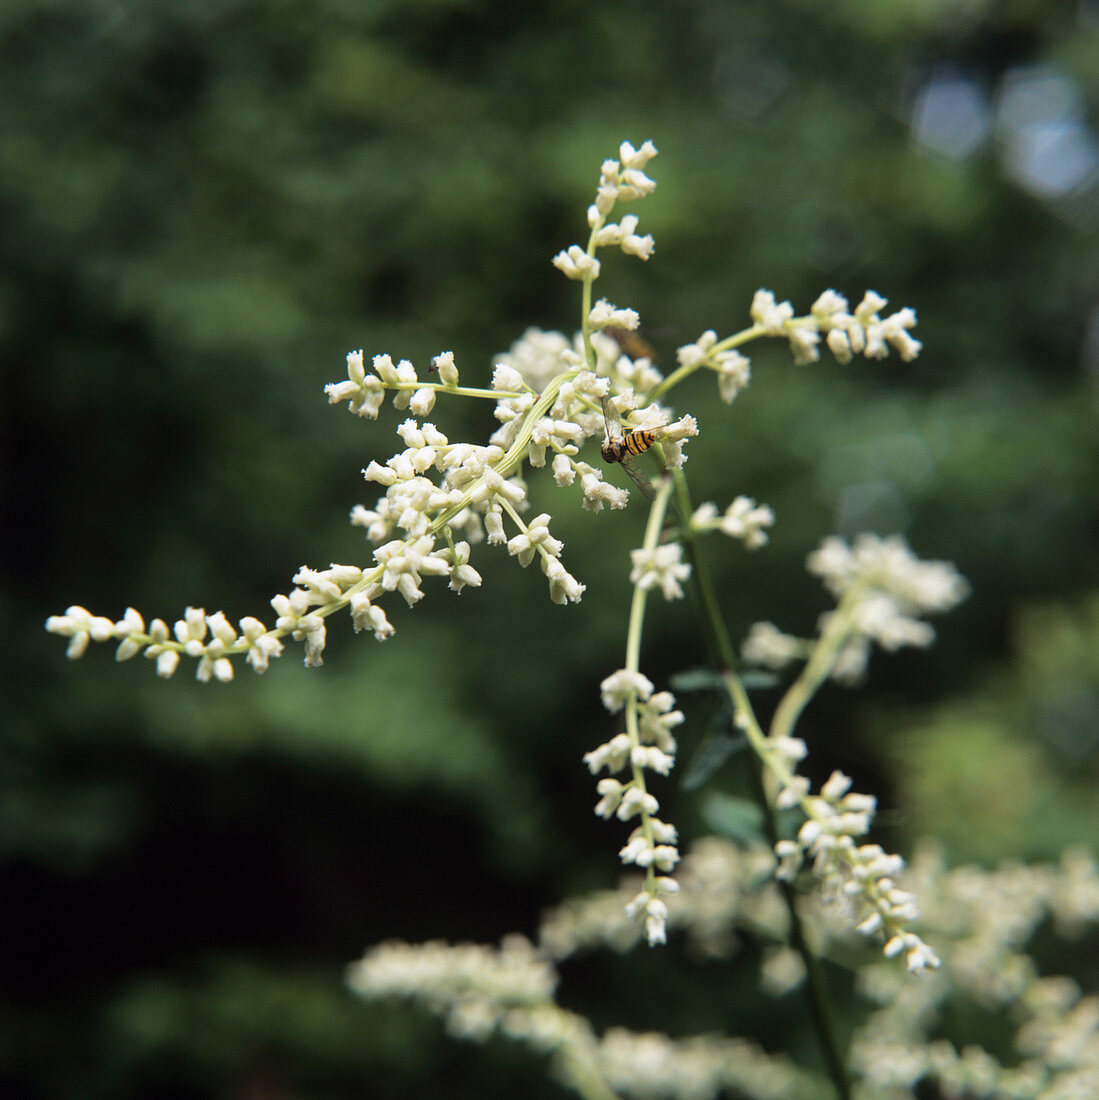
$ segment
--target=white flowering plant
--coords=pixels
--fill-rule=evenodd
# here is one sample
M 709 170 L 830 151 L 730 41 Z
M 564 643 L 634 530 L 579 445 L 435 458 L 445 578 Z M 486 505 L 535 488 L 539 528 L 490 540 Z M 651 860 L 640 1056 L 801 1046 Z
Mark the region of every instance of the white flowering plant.
M 696 547 L 703 535 L 720 532 L 754 552 L 765 547 L 776 518 L 770 507 L 742 494 L 726 505 L 692 504 L 683 462 L 700 426 L 693 415 L 674 416 L 666 398 L 695 374 L 710 372 L 723 402 L 732 403 L 750 382 L 750 361 L 741 349 L 758 338 L 784 340 L 797 364 L 812 364 L 826 350 L 842 365 L 856 357 L 910 361 L 919 354 L 911 308 L 885 313 L 886 299 L 869 290 L 855 306 L 828 289 L 802 314 L 764 289 L 750 303 L 748 327 L 724 338 L 709 330 L 676 351 L 676 368 L 664 375 L 637 334 L 639 314 L 593 296 L 605 249 L 648 261 L 655 247 L 636 215 L 619 210 L 655 190 L 648 166 L 657 151 L 648 140 L 605 161 L 587 219 L 587 243 L 567 246 L 552 263 L 580 289 L 580 327 L 575 336 L 530 329 L 495 363 L 487 386 L 464 385 L 453 351 L 436 354 L 427 372 L 387 354 L 348 353 L 345 378 L 325 386 L 329 402 L 373 421 L 387 401 L 407 416 L 396 429 L 401 444 L 383 464 L 372 460 L 362 474 L 382 495 L 349 515 L 374 548 L 363 564 L 298 569 L 291 590 L 271 598 L 274 620 L 245 617 L 235 625 L 221 612 L 190 606 L 172 625 L 129 608 L 116 620 L 76 606 L 47 620 L 47 630 L 68 638 L 68 657 L 79 658 L 93 641 L 114 643 L 119 662 L 143 655 L 164 679 L 192 660 L 199 681 L 229 683 L 241 659 L 259 674 L 296 641 L 309 668 L 323 664 L 329 616 L 348 611 L 355 630 L 385 642 L 395 634 L 386 609 L 396 599 L 415 606 L 437 579 L 457 595 L 480 585 L 492 548 L 501 548 L 524 569 L 537 561 L 555 604 L 575 604 L 589 591 L 546 512 L 530 515 L 528 480 L 545 473 L 558 487 L 579 486 L 581 506 L 594 513 L 647 503 L 642 544 L 630 553 L 630 602 L 622 665 L 601 681 L 602 703 L 616 719 L 615 731 L 582 759 L 596 780 L 595 814 L 627 826 L 618 859 L 634 871 L 625 892 L 568 903 L 547 916 L 538 945 L 512 935 L 500 947 L 382 944 L 350 969 L 350 985 L 365 997 L 410 996 L 443 1015 L 454 1034 L 481 1040 L 498 1030 L 552 1055 L 560 1078 L 585 1097 L 712 1095 L 731 1088 L 751 1097 L 816 1095 L 821 1082 L 744 1038 L 676 1040 L 615 1029 L 599 1037 L 588 1020 L 556 1004 L 554 964 L 587 943 L 660 945 L 678 928 L 720 955 L 738 924 L 773 941 L 763 980 L 781 991 L 805 980 L 831 1084 L 840 1096 L 851 1096 L 850 1067 L 861 1074 L 860 1096 L 908 1095 L 880 1090 L 872 1039 L 860 1039 L 849 1067 L 830 1026 L 816 958 L 852 937 L 878 941 L 890 976 L 898 969 L 925 991 L 911 995 L 895 976 L 879 979 L 893 999 L 941 997 L 943 951 L 959 939 L 944 918 L 932 924 L 938 943 L 920 926 L 920 901 L 903 858 L 870 841 L 877 802 L 837 769 L 815 792 L 801 768 L 812 747 L 796 732 L 800 714 L 827 680 L 853 684 L 865 675 L 871 648 L 927 647 L 935 637 L 926 616 L 950 610 L 966 596 L 967 584 L 950 563 L 919 561 L 900 536 L 826 537 L 807 562 L 834 602 L 811 637 L 796 637 L 765 621 L 752 627 L 737 654 Z M 676 764 L 678 728 L 686 721 L 674 695 L 642 672 L 645 614 L 650 597 L 678 600 L 693 587 L 713 656 L 707 683 L 723 695 L 734 726 L 754 754 L 767 841 L 738 852 L 726 842 L 696 840 L 681 864 L 679 830 L 662 815 L 658 792 Z M 483 443 L 451 440 L 431 418 L 438 401 L 488 400 L 499 426 Z M 742 664 L 776 673 L 799 666 L 766 724 L 749 700 Z M 961 1062 L 941 1051 L 923 1058 L 909 1077 L 949 1079 Z M 1072 865 L 1086 897 L 1076 920 L 1095 918 L 1094 866 Z M 636 488 L 619 486 L 618 463 Z

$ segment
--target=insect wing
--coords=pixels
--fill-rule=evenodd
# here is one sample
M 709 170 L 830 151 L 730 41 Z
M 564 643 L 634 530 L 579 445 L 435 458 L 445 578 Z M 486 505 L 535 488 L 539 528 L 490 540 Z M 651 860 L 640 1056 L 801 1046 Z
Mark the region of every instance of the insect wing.
M 645 358 L 655 362 L 656 354 L 651 345 L 635 331 L 629 330 L 615 326 L 607 326 L 603 330 L 615 340 L 623 354 L 634 360 Z
M 618 411 L 611 401 L 610 397 L 605 395 L 602 399 L 602 407 L 604 416 L 607 442 L 621 442 L 623 438 L 621 420 Z
M 655 492 L 649 480 L 628 454 L 624 454 L 619 463 L 634 482 L 643 495 L 651 501 L 655 498 Z

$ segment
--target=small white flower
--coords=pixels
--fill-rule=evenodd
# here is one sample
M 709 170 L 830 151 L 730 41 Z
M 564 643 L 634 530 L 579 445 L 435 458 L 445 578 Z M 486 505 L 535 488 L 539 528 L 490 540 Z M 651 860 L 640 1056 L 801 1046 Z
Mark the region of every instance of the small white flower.
M 549 532 L 548 524 L 551 517 L 546 513 L 542 513 L 531 521 L 526 530 L 521 532 L 510 540 L 507 545 L 508 553 L 513 556 L 518 556 L 521 565 L 525 567 L 530 564 L 536 552 L 556 558 L 560 555 L 564 545 L 561 541 L 551 536 Z
M 598 512 L 606 505 L 613 509 L 622 509 L 628 504 L 629 494 L 627 490 L 616 487 L 604 480 L 601 471 L 584 463 L 576 463 L 575 468 L 581 475 L 581 487 L 583 494 L 583 507 L 587 510 Z
M 600 265 L 599 261 L 590 255 L 578 245 L 574 244 L 566 250 L 559 253 L 552 260 L 553 265 L 563 272 L 567 278 L 577 280 L 587 278 L 595 279 L 599 277 Z
M 543 561 L 543 569 L 548 579 L 551 598 L 556 604 L 564 604 L 568 602 L 579 602 L 586 587 L 568 573 L 556 557 L 545 557 Z
M 786 809 L 791 809 L 801 804 L 804 798 L 808 795 L 810 788 L 809 779 L 801 776 L 792 775 L 787 783 L 781 788 L 776 798 L 776 807 L 781 810 Z
M 261 674 L 267 670 L 270 660 L 281 655 L 284 649 L 282 641 L 264 629 L 263 624 L 255 619 L 241 619 L 241 626 L 249 643 L 249 648 L 245 659 L 257 674 Z
M 393 464 L 395 460 L 391 458 L 384 467 L 373 459 L 367 468 L 361 470 L 365 480 L 372 481 L 387 487 L 394 485 L 399 479 L 400 475 Z M 413 471 L 410 466 L 408 472 L 410 477 Z
M 576 465 L 567 454 L 557 454 L 553 460 L 552 469 L 555 482 L 559 486 L 572 485 L 575 479 Z
M 640 701 L 646 701 L 653 693 L 653 683 L 641 673 L 620 669 L 603 680 L 600 686 L 604 705 L 612 714 L 621 710 L 631 696 Z
M 805 365 L 819 360 L 820 356 L 818 346 L 820 339 L 819 333 L 815 323 L 811 320 L 786 324 L 786 335 L 788 336 L 795 364 L 800 365 Z
M 361 385 L 365 379 L 365 372 L 363 350 L 359 349 L 347 353 L 346 359 L 348 379 L 353 383 Z
M 652 549 L 637 549 L 630 552 L 633 567 L 630 576 L 630 582 L 644 591 L 659 586 L 667 600 L 682 598 L 684 594 L 680 582 L 687 579 L 691 572 L 691 566 L 682 561 L 682 545 L 677 542 L 658 546 Z
M 184 652 L 193 657 L 200 657 L 203 653 L 204 647 L 202 643 L 205 637 L 207 629 L 204 609 L 189 607 L 185 609 L 184 618 L 174 623 L 174 633 L 177 641 L 184 646 Z
M 791 764 L 803 759 L 807 756 L 808 750 L 804 740 L 794 737 L 778 737 L 768 739 L 768 747 L 778 757 Z
M 676 443 L 686 439 L 698 436 L 698 421 L 692 416 L 688 414 L 673 422 L 663 425 L 660 429 L 660 437 L 662 442 L 669 443 Z
M 504 530 L 501 510 L 498 506 L 490 508 L 485 512 L 484 521 L 487 536 L 487 540 L 490 545 L 506 542 L 506 536 Z
M 672 755 L 676 752 L 676 743 L 672 731 L 686 720 L 683 712 L 675 709 L 675 699 L 671 692 L 664 691 L 654 694 L 646 700 L 639 697 L 638 709 L 639 733 L 642 742 L 654 744 L 665 753 Z
M 374 372 L 383 383 L 390 386 L 396 386 L 399 382 L 398 371 L 389 354 L 377 354 L 372 359 L 372 367 Z
M 852 342 L 847 331 L 840 328 L 833 328 L 827 333 L 826 344 L 837 360 L 842 364 L 850 362 L 853 356 Z
M 90 640 L 105 641 L 114 636 L 115 624 L 109 619 L 99 616 L 94 616 L 84 608 L 77 604 L 68 608 L 63 616 L 52 616 L 47 619 L 46 628 L 50 632 L 71 638 L 66 655 L 71 659 L 76 659 L 83 655 Z
M 621 251 L 627 255 L 633 255 L 645 261 L 652 256 L 655 246 L 653 237 L 648 234 L 641 236 L 631 233 L 624 236 L 620 245 Z
M 746 663 L 773 669 L 780 669 L 794 660 L 804 657 L 807 652 L 806 644 L 799 639 L 783 633 L 771 622 L 756 622 L 752 627 L 748 637 L 742 647 L 742 656 Z
M 640 322 L 639 314 L 634 310 L 626 308 L 620 309 L 615 307 L 605 299 L 601 299 L 592 308 L 589 315 L 589 319 L 592 326 L 597 329 L 611 326 L 632 331 L 636 329 Z
M 645 912 L 645 923 L 647 940 L 650 946 L 654 946 L 666 943 L 666 924 L 668 912 L 666 904 L 658 898 L 651 898 L 648 903 Z
M 657 155 L 657 149 L 651 140 L 646 140 L 639 149 L 635 149 L 629 141 L 623 141 L 620 146 L 619 155 L 622 164 L 625 168 L 633 170 L 642 170 L 652 158 Z
M 693 343 L 684 345 L 678 348 L 676 352 L 677 363 L 684 367 L 694 366 L 706 360 L 710 355 L 711 350 L 717 342 L 717 334 L 712 330 L 707 330 Z
M 469 565 L 470 547 L 469 542 L 463 541 L 455 544 L 453 554 L 454 559 L 449 588 L 457 593 L 461 592 L 464 587 L 481 587 L 482 579 L 476 569 Z
M 158 653 L 156 657 L 156 673 L 158 677 L 165 679 L 170 678 L 173 674 L 178 666 L 180 659 L 180 654 L 177 650 L 171 649 L 165 649 Z
M 454 351 L 448 351 L 435 356 L 432 360 L 433 367 L 437 370 L 441 382 L 448 387 L 454 387 L 458 385 L 459 379 L 459 373 L 454 361 Z
M 750 309 L 750 315 L 755 322 L 763 327 L 767 335 L 784 335 L 786 323 L 794 316 L 793 306 L 788 302 L 777 303 L 772 292 L 760 289 L 756 291 Z
M 823 292 L 813 304 L 811 308 L 811 314 L 824 330 L 838 326 L 845 327 L 853 319 L 848 312 L 848 303 L 846 298 L 834 290 L 830 289 Z
M 434 406 L 436 398 L 436 391 L 430 387 L 422 387 L 414 391 L 409 402 L 410 409 L 415 416 L 422 417 L 429 415 Z
M 631 745 L 629 736 L 624 733 L 619 733 L 609 741 L 583 756 L 583 760 L 593 775 L 604 767 L 610 772 L 616 772 L 622 770 L 630 759 Z
M 691 528 L 701 531 L 718 528 L 729 537 L 742 540 L 748 549 L 753 550 L 765 545 L 768 540 L 768 533 L 763 529 L 774 524 L 774 514 L 768 505 L 759 505 L 751 498 L 739 495 L 726 510 L 722 518 L 718 519 L 716 506 L 711 503 L 702 504 L 691 518 Z
M 821 796 L 830 802 L 836 803 L 847 793 L 851 786 L 852 780 L 841 772 L 837 770 L 832 773 L 821 789 Z
M 237 640 L 237 634 L 235 629 L 228 621 L 222 611 L 219 611 L 206 617 L 206 623 L 214 637 L 225 647 L 234 645 Z
M 654 771 L 662 775 L 668 775 L 675 764 L 674 756 L 655 746 L 639 745 L 632 750 L 631 760 L 634 765 Z
M 615 815 L 622 821 L 626 821 L 637 815 L 655 815 L 659 809 L 659 802 L 651 793 L 641 790 L 637 785 L 628 785 L 623 793 Z
M 717 353 L 715 368 L 717 372 L 719 393 L 723 402 L 730 405 L 737 396 L 750 382 L 750 360 L 735 349 Z
M 376 640 L 381 641 L 385 640 L 393 635 L 394 629 L 387 619 L 383 610 L 372 603 L 365 592 L 360 592 L 352 595 L 349 602 L 354 627 L 356 632 L 366 629 L 372 632 Z
M 498 362 L 493 370 L 492 385 L 493 390 L 506 392 L 511 391 L 522 391 L 524 387 L 523 377 L 518 370 L 504 363 Z
M 595 808 L 595 812 L 598 816 L 609 819 L 617 810 L 627 788 L 617 780 L 610 778 L 605 778 L 597 783 L 596 788 L 597 792 L 601 797 Z

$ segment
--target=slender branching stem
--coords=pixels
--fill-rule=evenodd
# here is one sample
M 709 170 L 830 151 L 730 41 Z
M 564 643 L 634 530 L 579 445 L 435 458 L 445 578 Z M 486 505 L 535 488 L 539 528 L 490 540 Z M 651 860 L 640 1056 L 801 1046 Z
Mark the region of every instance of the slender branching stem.
M 692 510 L 686 479 L 681 470 L 677 470 L 674 477 L 682 545 L 692 568 L 689 582 L 695 594 L 700 615 L 714 655 L 721 669 L 722 679 L 736 718 L 736 724 L 745 734 L 754 751 L 755 764 L 751 769 L 754 792 L 761 808 L 768 841 L 773 848 L 780 837 L 774 807 L 765 791 L 763 777 L 763 757 L 767 740 L 755 714 L 745 688 L 735 670 L 735 652 L 717 601 L 709 571 L 690 525 Z M 790 920 L 790 942 L 802 959 L 806 972 L 810 1013 L 824 1062 L 837 1094 L 843 1100 L 849 1100 L 850 1089 L 832 1018 L 820 962 L 806 941 L 793 887 L 783 880 L 780 885 Z

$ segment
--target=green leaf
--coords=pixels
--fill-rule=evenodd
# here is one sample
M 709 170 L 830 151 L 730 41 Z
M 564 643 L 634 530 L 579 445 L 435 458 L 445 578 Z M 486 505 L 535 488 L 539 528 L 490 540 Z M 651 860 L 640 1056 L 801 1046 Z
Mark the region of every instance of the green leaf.
M 723 691 L 724 685 L 721 674 L 712 669 L 700 667 L 680 671 L 670 677 L 670 685 L 675 692 Z
M 747 799 L 714 792 L 706 798 L 702 807 L 702 815 L 707 824 L 714 832 L 736 842 L 746 844 L 765 840 L 763 827 L 764 817 L 762 810 L 755 802 Z
M 711 719 L 706 733 L 685 769 L 681 784 L 684 790 L 695 790 L 702 786 L 734 754 L 744 750 L 747 744 L 745 736 L 734 728 L 731 709 L 727 705 L 720 708 Z
M 754 669 L 738 673 L 738 677 L 746 690 L 753 690 L 770 688 L 780 684 L 780 678 L 775 672 Z
M 712 668 L 698 667 L 680 671 L 671 676 L 670 685 L 674 691 L 686 693 L 704 691 L 723 691 L 725 686 L 722 674 Z M 763 670 L 750 669 L 736 674 L 746 690 L 762 689 L 774 687 L 780 682 L 780 677 L 775 673 Z

